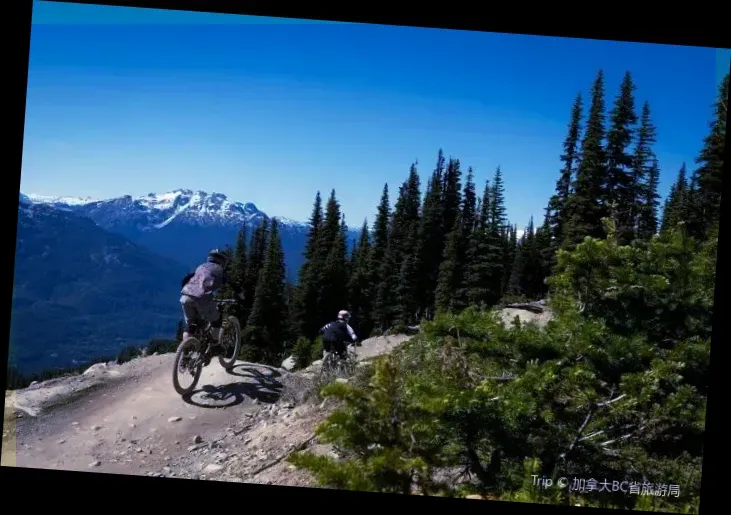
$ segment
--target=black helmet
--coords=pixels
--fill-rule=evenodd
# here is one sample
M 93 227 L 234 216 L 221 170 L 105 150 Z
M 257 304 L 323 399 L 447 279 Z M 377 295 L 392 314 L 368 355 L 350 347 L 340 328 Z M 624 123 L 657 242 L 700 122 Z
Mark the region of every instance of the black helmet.
M 225 266 L 228 260 L 227 254 L 218 249 L 213 249 L 208 253 L 208 257 L 209 261 Z

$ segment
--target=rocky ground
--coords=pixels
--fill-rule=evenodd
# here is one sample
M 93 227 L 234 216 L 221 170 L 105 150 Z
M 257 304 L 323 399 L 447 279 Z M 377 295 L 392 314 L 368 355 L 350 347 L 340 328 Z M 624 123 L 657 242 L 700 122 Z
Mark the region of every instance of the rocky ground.
M 204 369 L 197 391 L 188 398 L 180 398 L 171 385 L 173 354 L 136 359 L 123 365 L 97 364 L 81 376 L 56 379 L 6 394 L 2 457 L 2 465 L 220 480 L 271 483 L 283 485 L 307 485 L 309 480 L 304 473 L 292 469 L 284 459 L 291 451 L 308 447 L 326 452 L 330 450 L 314 441 L 314 428 L 332 408 L 315 400 L 314 380 L 319 362 L 299 373 L 240 361 L 229 373 L 215 362 Z M 401 335 L 367 339 L 357 350 L 357 358 L 361 363 L 390 351 L 409 338 Z
M 307 472 L 294 469 L 285 459 L 292 451 L 306 448 L 317 453 L 333 453 L 332 449 L 315 441 L 314 429 L 334 407 L 316 399 L 314 381 L 319 366 L 317 362 L 306 370 L 292 373 L 285 369 L 241 362 L 228 372 L 215 361 L 204 370 L 196 391 L 190 397 L 182 398 L 172 388 L 172 354 L 135 359 L 122 365 L 97 364 L 82 375 L 51 380 L 21 390 L 6 392 L 2 448 L 2 465 L 77 470 L 297 486 L 313 486 Z M 361 364 L 391 351 L 410 338 L 403 334 L 366 339 L 357 350 L 357 359 Z M 550 314 L 507 309 L 503 319 L 510 323 L 516 314 L 524 321 L 534 320 L 541 324 L 550 319 Z

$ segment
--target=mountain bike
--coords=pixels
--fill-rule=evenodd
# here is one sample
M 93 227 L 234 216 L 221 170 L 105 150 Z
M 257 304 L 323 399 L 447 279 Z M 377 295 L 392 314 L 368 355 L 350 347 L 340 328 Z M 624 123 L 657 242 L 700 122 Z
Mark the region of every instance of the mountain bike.
M 327 354 L 323 360 L 320 370 L 319 377 L 321 383 L 325 383 L 337 377 L 347 377 L 351 376 L 355 373 L 357 356 L 355 350 L 356 344 L 349 344 L 344 354 L 340 354 L 336 352 L 331 352 Z
M 199 381 L 203 367 L 208 366 L 214 357 L 213 348 L 216 343 L 211 333 L 211 326 L 209 322 L 204 326 L 197 327 L 193 335 L 180 343 L 177 349 L 173 369 L 173 384 L 176 391 L 181 395 L 185 395 L 193 391 Z M 220 314 L 223 320 L 219 339 L 220 351 L 218 355 L 219 362 L 224 369 L 230 370 L 236 363 L 240 347 L 240 323 L 235 316 L 227 315 L 224 306 L 235 304 L 237 301 L 232 299 L 215 300 Z M 189 375 L 193 378 L 190 386 L 182 387 L 180 379 Z

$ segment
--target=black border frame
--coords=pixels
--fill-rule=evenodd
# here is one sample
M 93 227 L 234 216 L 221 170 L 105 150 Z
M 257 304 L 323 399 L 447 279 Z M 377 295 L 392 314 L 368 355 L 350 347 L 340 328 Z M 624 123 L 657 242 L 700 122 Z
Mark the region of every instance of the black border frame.
M 354 5 L 309 2 L 308 5 L 249 1 L 203 0 L 130 0 L 104 1 L 76 0 L 72 3 L 98 4 L 326 20 L 514 33 L 722 48 L 729 48 L 721 12 L 664 11 L 662 17 L 648 8 L 646 15 L 615 3 L 610 11 L 605 4 L 598 15 L 587 3 L 578 8 L 552 4 L 529 8 L 501 3 L 499 17 L 492 5 L 471 4 L 476 15 L 469 16 L 466 6 L 454 5 L 452 17 L 445 12 L 443 4 L 435 4 L 431 11 L 422 5 L 419 13 L 399 14 L 395 11 L 379 13 L 379 5 L 369 2 L 360 15 Z M 143 507 L 142 493 L 148 491 L 165 506 L 176 504 L 191 507 L 191 493 L 212 498 L 208 510 L 235 509 L 243 496 L 243 509 L 255 508 L 246 496 L 278 496 L 311 498 L 323 501 L 322 507 L 347 508 L 336 504 L 340 499 L 363 504 L 380 504 L 394 509 L 405 508 L 457 509 L 485 513 L 622 513 L 618 511 L 516 503 L 490 502 L 486 504 L 467 500 L 350 492 L 309 488 L 300 488 L 79 472 L 1 467 L 3 492 L 18 494 L 9 487 L 17 481 L 33 481 L 42 485 L 26 507 L 57 507 L 64 502 L 86 503 L 99 496 L 108 498 L 102 509 L 109 509 L 109 500 L 120 505 Z M 6 102 L 14 130 L 6 132 L 11 148 L 8 154 L 12 171 L 5 179 L 7 201 L 2 204 L 8 211 L 5 245 L 13 263 L 17 225 L 18 195 L 22 157 L 32 9 L 32 0 L 6 2 L 7 27 L 15 26 L 15 44 L 6 45 L 6 55 L 11 55 L 5 81 L 11 84 Z M 724 351 L 720 314 L 723 306 L 722 266 L 718 266 L 717 273 L 703 472 L 700 514 L 715 514 L 714 506 L 722 505 L 725 479 L 722 460 L 724 445 L 721 422 L 725 389 L 721 379 Z M 6 302 L 11 299 L 14 267 L 5 266 Z M 728 202 L 721 202 L 722 229 L 728 224 Z M 0 361 L 7 363 L 7 345 L 0 345 Z M 9 330 L 10 310 L 5 315 L 5 327 Z M 724 197 L 728 196 L 728 181 L 724 181 Z M 539 22 L 550 17 L 554 20 L 541 26 Z M 718 263 L 722 263 L 722 250 L 719 244 Z M 726 158 L 724 172 L 728 175 L 730 166 Z M 727 131 L 726 142 L 727 158 L 730 138 Z M 218 498 L 231 506 L 216 505 Z M 6 369 L 1 367 L 0 378 L 4 380 Z M 172 495 L 182 491 L 186 496 Z

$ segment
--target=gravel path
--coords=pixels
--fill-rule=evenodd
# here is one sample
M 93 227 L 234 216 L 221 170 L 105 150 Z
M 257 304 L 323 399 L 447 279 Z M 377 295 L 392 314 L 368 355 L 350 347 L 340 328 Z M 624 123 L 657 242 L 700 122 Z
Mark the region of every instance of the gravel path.
M 228 372 L 215 361 L 204 369 L 196 392 L 189 398 L 182 398 L 173 390 L 171 377 L 173 354 L 136 359 L 122 365 L 97 364 L 83 375 L 52 380 L 13 392 L 7 392 L 3 432 L 2 465 L 10 466 L 96 471 L 100 472 L 285 484 L 305 487 L 310 481 L 306 474 L 290 468 L 285 458 L 291 451 L 308 446 L 326 453 L 331 450 L 314 442 L 314 428 L 333 407 L 317 404 L 302 394 L 312 390 L 312 380 L 318 364 L 301 373 L 291 373 L 281 369 L 241 362 Z M 387 353 L 409 338 L 403 335 L 367 339 L 357 350 L 359 362 Z

